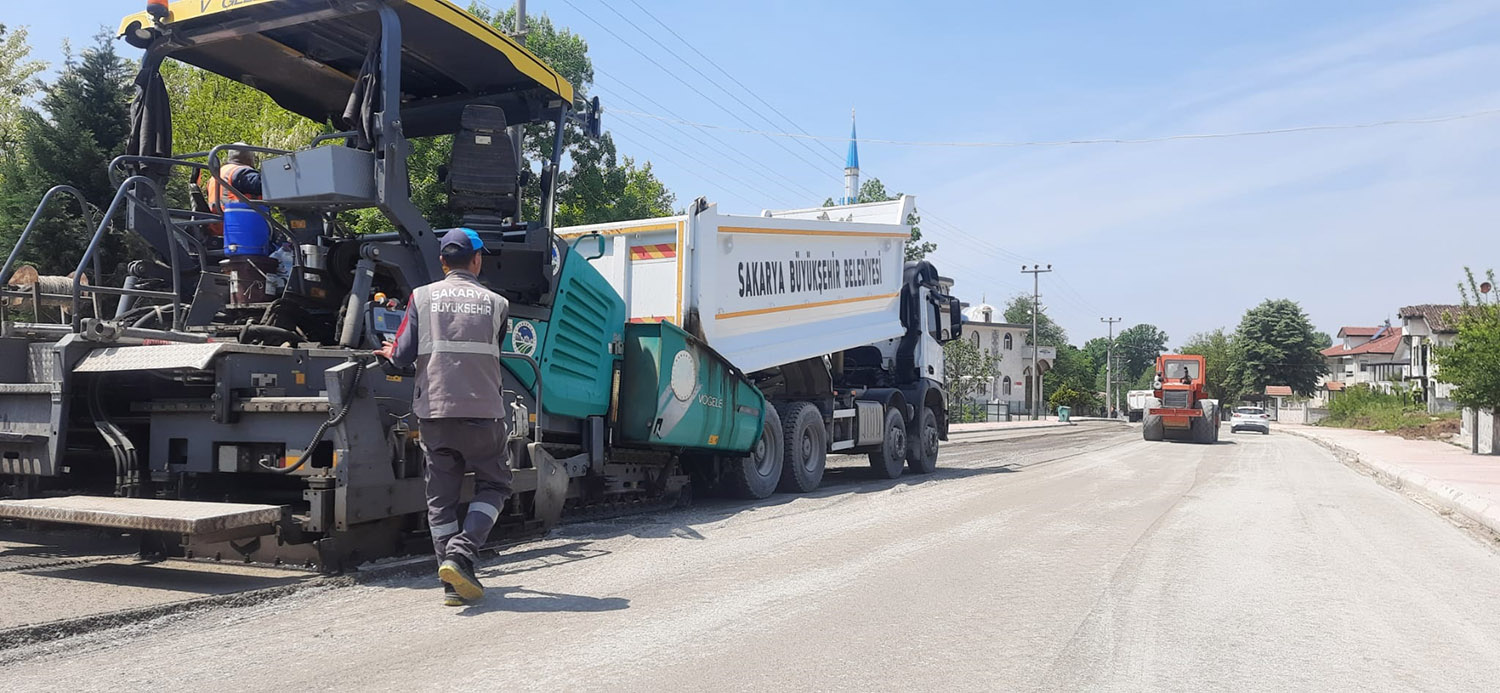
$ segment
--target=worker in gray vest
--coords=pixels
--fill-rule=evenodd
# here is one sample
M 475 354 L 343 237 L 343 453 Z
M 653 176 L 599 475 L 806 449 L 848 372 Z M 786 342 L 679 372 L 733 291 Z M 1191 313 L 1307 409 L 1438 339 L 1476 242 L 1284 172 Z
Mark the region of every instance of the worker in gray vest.
M 484 543 L 512 490 L 512 476 L 506 456 L 506 429 L 501 388 L 500 346 L 508 319 L 508 301 L 479 283 L 483 244 L 475 231 L 457 228 L 444 234 L 439 244 L 445 279 L 414 290 L 394 341 L 386 343 L 379 353 L 400 368 L 416 367 L 413 413 L 419 420 L 420 441 L 427 460 L 425 475 L 429 524 L 445 590 L 444 604 L 458 607 L 483 597 L 483 588 L 474 572 L 478 549 Z M 460 493 L 466 471 L 474 474 L 474 495 L 464 516 L 458 516 Z

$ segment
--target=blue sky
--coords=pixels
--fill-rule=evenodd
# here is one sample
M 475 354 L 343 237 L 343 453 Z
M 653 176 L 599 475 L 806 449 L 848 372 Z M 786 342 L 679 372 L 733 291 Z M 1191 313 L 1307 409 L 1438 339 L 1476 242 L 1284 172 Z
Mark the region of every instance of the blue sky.
M 530 0 L 529 9 L 585 36 L 600 74 L 596 87 L 623 152 L 649 162 L 684 204 L 701 195 L 730 212 L 813 205 L 841 193 L 844 145 L 688 128 L 621 112 L 636 111 L 725 126 L 843 136 L 853 107 L 864 138 L 923 141 L 1045 141 L 1087 138 L 1140 138 L 1428 117 L 1500 109 L 1500 0 L 1416 3 L 1381 0 L 1324 2 L 958 2 L 929 5 L 895 1 L 719 3 L 635 0 L 749 89 L 734 84 L 629 0 Z M 1056 271 L 1042 279 L 1044 302 L 1077 344 L 1104 332 L 1101 315 L 1157 324 L 1178 344 L 1194 332 L 1235 325 L 1244 311 L 1268 296 L 1298 299 L 1322 330 L 1389 319 L 1402 304 L 1454 301 L 1463 266 L 1498 265 L 1500 114 L 1447 123 L 1147 144 L 970 148 L 861 144 L 863 173 L 881 178 L 890 190 L 917 194 L 925 235 L 940 245 L 933 259 L 966 300 L 999 302 L 1031 285 L 1018 271 L 1022 261 L 1052 263 Z M 39 3 L 6 3 L 0 22 L 29 25 L 41 58 L 58 60 L 62 38 L 78 43 L 143 3 L 132 0 L 73 0 L 66 16 Z M 704 78 L 666 49 L 692 61 Z

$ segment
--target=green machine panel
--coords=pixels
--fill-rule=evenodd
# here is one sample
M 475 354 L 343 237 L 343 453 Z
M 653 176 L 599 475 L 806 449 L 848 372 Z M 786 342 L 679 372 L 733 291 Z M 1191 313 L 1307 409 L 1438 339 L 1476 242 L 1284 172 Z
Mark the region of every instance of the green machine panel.
M 665 322 L 652 324 L 628 324 L 625 330 L 625 358 L 621 378 L 618 414 L 621 433 L 626 442 L 664 447 L 692 448 L 725 452 L 747 452 L 759 438 L 766 400 L 748 379 L 711 349 L 675 325 Z
M 579 418 L 608 414 L 615 357 L 612 346 L 622 342 L 626 311 L 624 301 L 597 270 L 574 250 L 569 249 L 559 280 L 550 320 L 544 321 L 511 319 L 503 345 L 503 349 L 531 356 L 540 363 L 544 388 L 542 405 L 547 414 Z M 535 377 L 527 365 L 512 361 L 503 361 L 512 378 L 530 391 L 535 387 Z

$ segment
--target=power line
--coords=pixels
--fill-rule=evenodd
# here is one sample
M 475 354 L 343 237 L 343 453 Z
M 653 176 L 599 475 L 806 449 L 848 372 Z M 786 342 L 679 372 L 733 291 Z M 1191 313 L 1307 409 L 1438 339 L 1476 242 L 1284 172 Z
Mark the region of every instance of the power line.
M 644 129 L 638 129 L 636 133 L 650 138 L 662 146 L 677 152 L 722 178 L 738 184 L 758 194 L 766 196 L 766 203 L 777 197 L 763 189 L 722 170 L 718 167 Z
M 667 24 L 635 0 L 630 0 L 640 11 L 649 17 L 674 37 L 681 45 L 685 46 L 714 67 L 741 88 L 776 113 L 798 130 L 807 133 L 773 106 L 747 86 L 729 74 L 726 70 L 696 48 Z M 773 127 L 778 127 L 777 123 L 758 109 L 747 103 L 736 94 L 706 74 L 690 61 L 685 59 L 663 43 L 657 40 L 623 15 L 606 1 L 604 5 L 622 19 L 650 38 L 665 50 L 706 80 L 710 81 L 722 91 Z M 830 153 L 836 166 L 841 164 L 837 152 L 832 150 L 827 144 L 819 142 Z M 819 155 L 806 140 L 795 140 L 815 156 Z
M 1101 138 L 1023 141 L 925 141 L 861 138 L 860 143 L 867 143 L 917 147 L 977 148 L 1007 148 L 1113 144 L 1145 144 L 1184 140 L 1221 139 L 1277 135 L 1308 132 L 1366 129 L 1405 125 L 1436 124 L 1485 117 L 1500 114 L 1500 108 L 1425 118 L 1393 119 L 1360 123 L 1314 125 L 1284 128 L 1212 133 L 1198 133 L 1139 138 Z M 811 135 L 796 133 L 768 131 L 683 121 L 683 124 L 726 131 L 775 137 L 822 140 L 844 140 L 843 136 Z M 635 113 L 639 116 L 667 120 L 672 118 L 646 113 Z
M 611 134 L 615 137 L 627 143 L 633 143 L 644 148 L 647 146 L 643 143 L 635 140 L 634 137 L 617 131 L 612 131 Z M 740 194 L 735 192 L 731 189 L 725 188 L 724 192 L 731 196 L 744 202 L 753 208 L 759 205 Z M 685 170 L 689 168 L 677 161 L 664 155 L 658 155 L 657 160 L 668 162 Z
M 571 0 L 562 0 L 580 14 L 651 63 L 701 97 L 708 102 L 713 104 L 747 127 L 751 125 L 736 113 L 708 95 L 696 86 L 665 66 L 643 51 L 632 42 L 626 40 L 607 25 L 596 19 L 590 14 L 583 10 Z M 807 160 L 767 135 L 767 139 L 774 142 L 784 150 L 810 166 L 816 171 L 823 172 L 822 167 Z
M 764 172 L 756 171 L 757 175 L 796 194 L 800 194 L 789 185 L 786 176 L 781 175 L 758 160 L 718 138 L 713 138 L 708 132 L 683 126 L 677 126 L 678 130 L 693 136 L 698 142 L 729 159 L 738 158 L 751 165 L 760 167 Z M 601 69 L 596 68 L 596 72 L 658 107 L 669 112 L 671 111 L 653 98 Z M 596 82 L 595 87 L 611 93 L 613 97 L 628 104 L 629 100 Z M 799 184 L 795 185 L 816 198 L 817 193 Z M 605 112 L 616 112 L 615 108 Z M 804 205 L 791 205 L 797 208 Z

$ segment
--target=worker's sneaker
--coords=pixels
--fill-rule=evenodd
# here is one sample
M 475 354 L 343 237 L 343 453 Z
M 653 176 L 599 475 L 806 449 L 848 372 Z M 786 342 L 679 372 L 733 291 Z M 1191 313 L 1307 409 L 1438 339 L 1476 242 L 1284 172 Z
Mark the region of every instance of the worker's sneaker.
M 441 564 L 439 570 L 439 577 L 445 583 L 453 587 L 460 597 L 466 600 L 473 601 L 483 598 L 484 588 L 473 572 L 472 562 L 466 557 L 456 554 L 451 554 Z
M 459 595 L 456 589 L 451 584 L 443 583 L 444 592 L 443 605 L 453 607 L 465 606 L 467 602 L 463 597 Z

